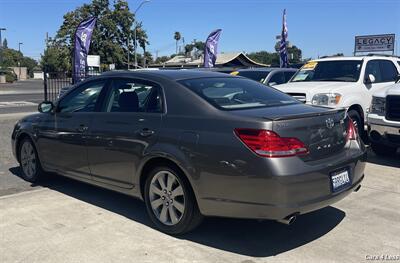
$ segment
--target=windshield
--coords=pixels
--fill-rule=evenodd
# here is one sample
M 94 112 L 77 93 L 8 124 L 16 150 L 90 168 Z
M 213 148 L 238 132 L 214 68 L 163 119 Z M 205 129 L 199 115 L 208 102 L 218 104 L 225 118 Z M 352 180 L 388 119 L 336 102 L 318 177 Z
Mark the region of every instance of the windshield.
M 254 80 L 258 82 L 264 82 L 265 78 L 267 77 L 270 72 L 271 71 L 238 71 L 237 76 L 240 76 Z
M 340 60 L 336 61 L 311 61 L 304 65 L 295 75 L 290 82 L 318 81 L 333 81 L 350 82 L 354 82 L 358 81 L 360 74 L 362 64 L 361 60 Z
M 265 107 L 280 106 L 300 103 L 289 95 L 251 80 L 239 78 L 200 78 L 198 79 L 181 80 L 179 82 L 216 107 L 225 110 L 232 110 L 239 109 Z

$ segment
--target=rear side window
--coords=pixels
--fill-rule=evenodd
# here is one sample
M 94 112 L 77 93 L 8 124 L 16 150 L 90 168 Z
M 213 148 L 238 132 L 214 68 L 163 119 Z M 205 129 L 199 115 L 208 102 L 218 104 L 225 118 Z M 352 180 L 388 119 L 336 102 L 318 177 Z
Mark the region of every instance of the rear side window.
M 139 80 L 133 79 L 113 79 L 111 89 L 107 96 L 104 111 L 109 112 L 161 112 L 162 110 L 161 95 L 160 88 L 155 84 Z
M 382 78 L 382 82 L 388 82 L 395 81 L 398 74 L 395 65 L 390 61 L 385 60 L 381 60 L 380 62 Z
M 264 85 L 250 80 L 239 78 L 200 78 L 178 81 L 183 85 L 198 95 L 217 108 L 224 110 L 229 110 L 246 109 L 264 107 L 280 106 L 301 103 L 286 94 Z

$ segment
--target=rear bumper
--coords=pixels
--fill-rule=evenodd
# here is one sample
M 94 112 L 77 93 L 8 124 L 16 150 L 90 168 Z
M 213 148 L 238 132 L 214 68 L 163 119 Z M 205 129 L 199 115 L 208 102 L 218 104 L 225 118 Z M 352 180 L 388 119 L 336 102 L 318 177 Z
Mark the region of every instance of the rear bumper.
M 361 153 L 345 161 L 342 159 L 336 162 L 327 163 L 324 168 L 319 167 L 311 171 L 303 172 L 300 166 L 296 174 L 281 174 L 270 177 L 260 178 L 232 178 L 233 183 L 227 180 L 225 183 L 225 187 L 220 190 L 221 194 L 216 198 L 205 197 L 198 201 L 201 212 L 205 215 L 210 216 L 217 216 L 238 218 L 267 219 L 278 220 L 294 214 L 303 214 L 326 207 L 344 198 L 360 186 L 364 176 L 364 172 L 366 157 L 366 152 L 364 149 Z M 350 173 L 351 185 L 341 191 L 333 193 L 331 189 L 331 183 L 330 174 L 334 171 L 340 170 L 345 167 Z M 228 190 L 230 186 L 235 187 L 236 194 L 232 195 L 232 191 Z

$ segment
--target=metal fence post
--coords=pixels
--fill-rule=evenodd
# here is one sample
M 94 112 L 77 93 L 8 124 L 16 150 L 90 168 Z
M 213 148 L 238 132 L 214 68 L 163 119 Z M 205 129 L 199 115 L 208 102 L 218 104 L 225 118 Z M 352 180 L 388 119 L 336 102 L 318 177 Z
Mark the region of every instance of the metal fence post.
M 47 72 L 45 67 L 44 70 L 44 78 L 43 76 L 44 82 L 44 100 L 47 101 L 48 99 L 48 93 L 47 78 Z

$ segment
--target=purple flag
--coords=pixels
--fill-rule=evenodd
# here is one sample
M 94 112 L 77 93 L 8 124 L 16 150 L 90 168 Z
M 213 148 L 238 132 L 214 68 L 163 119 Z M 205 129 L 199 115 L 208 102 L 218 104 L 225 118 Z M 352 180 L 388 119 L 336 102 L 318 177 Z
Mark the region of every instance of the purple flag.
M 212 32 L 211 32 L 207 39 L 205 44 L 204 63 L 204 67 L 209 68 L 214 67 L 216 62 L 217 56 L 217 49 L 218 43 L 221 33 L 222 29 L 218 29 Z
M 287 51 L 287 47 L 286 42 L 287 44 L 288 31 L 286 21 L 286 9 L 284 9 L 283 16 L 283 20 L 281 38 L 279 51 L 280 55 L 280 66 L 281 68 L 285 68 L 289 66 L 288 59 Z
M 91 17 L 81 22 L 78 26 L 75 33 L 74 40 L 73 78 L 73 82 L 74 84 L 80 81 L 84 78 L 86 74 L 87 60 L 87 56 L 89 52 L 89 49 L 92 35 L 96 21 L 96 17 Z

